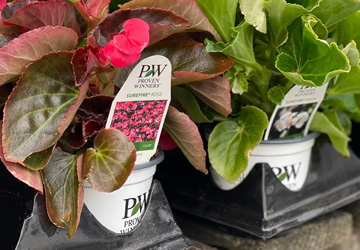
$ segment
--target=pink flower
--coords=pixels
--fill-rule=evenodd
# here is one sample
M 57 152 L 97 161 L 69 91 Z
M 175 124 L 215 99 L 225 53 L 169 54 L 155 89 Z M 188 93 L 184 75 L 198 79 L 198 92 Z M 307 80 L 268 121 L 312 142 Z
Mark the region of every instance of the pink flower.
M 145 22 L 139 19 L 134 18 L 126 21 L 123 26 L 123 30 L 119 34 L 114 36 L 112 40 L 107 43 L 104 48 L 104 53 L 106 57 L 110 59 L 112 65 L 118 68 L 123 68 L 128 66 L 132 64 L 137 61 L 140 57 L 142 51 L 149 43 L 149 25 Z
M 5 7 L 7 3 L 6 0 L 0 0 L 0 10 L 1 10 Z

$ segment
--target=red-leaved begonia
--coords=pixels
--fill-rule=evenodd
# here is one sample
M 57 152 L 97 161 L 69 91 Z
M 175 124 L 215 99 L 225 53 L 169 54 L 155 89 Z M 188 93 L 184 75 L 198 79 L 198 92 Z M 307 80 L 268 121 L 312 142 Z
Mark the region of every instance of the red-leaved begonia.
M 114 36 L 112 40 L 107 43 L 104 48 L 104 53 L 106 57 L 110 59 L 112 65 L 118 68 L 123 68 L 128 66 L 132 64 L 137 61 L 140 57 L 142 51 L 149 43 L 149 25 L 145 22 L 143 20 L 134 18 L 126 21 L 123 26 L 123 30 L 119 34 Z

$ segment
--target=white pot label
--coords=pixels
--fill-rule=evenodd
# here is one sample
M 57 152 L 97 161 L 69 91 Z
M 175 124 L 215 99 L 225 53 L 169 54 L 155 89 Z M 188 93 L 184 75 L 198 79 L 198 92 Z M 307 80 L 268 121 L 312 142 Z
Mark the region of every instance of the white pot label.
M 134 144 L 137 150 L 137 157 L 136 164 L 148 162 L 155 153 L 170 101 L 171 97 L 171 66 L 170 62 L 166 57 L 155 55 L 142 60 L 132 71 L 115 98 L 112 104 L 106 126 L 106 128 L 114 128 L 118 129 L 127 135 Z
M 325 84 L 320 87 L 314 87 L 300 86 L 296 85 L 287 93 L 282 102 L 281 105 L 277 105 L 272 115 L 267 129 L 265 135 L 264 140 L 269 140 L 273 139 L 297 137 L 307 135 L 311 122 L 325 95 L 328 84 Z

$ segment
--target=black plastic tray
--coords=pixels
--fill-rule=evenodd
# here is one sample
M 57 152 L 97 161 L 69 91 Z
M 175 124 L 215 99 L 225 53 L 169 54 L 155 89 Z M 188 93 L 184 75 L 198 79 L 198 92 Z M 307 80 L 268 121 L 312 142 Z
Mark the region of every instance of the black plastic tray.
M 346 159 L 339 155 L 328 142 L 314 147 L 312 154 L 311 166 L 305 184 L 301 190 L 293 192 L 284 187 L 272 171 L 268 164 L 257 164 L 242 184 L 230 191 L 222 191 L 213 184 L 210 176 L 198 172 L 188 163 L 179 150 L 170 151 L 166 152 L 165 161 L 158 165 L 157 178 L 161 181 L 170 204 L 173 209 L 203 218 L 240 231 L 244 231 L 253 235 L 266 239 L 305 222 L 320 215 L 344 206 L 360 198 L 360 159 L 351 151 L 351 157 Z

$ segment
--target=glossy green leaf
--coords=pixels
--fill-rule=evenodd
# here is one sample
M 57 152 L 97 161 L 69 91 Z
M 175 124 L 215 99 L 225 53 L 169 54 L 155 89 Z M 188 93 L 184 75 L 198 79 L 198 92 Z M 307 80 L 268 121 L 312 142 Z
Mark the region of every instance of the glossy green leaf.
M 282 43 L 286 36 L 286 32 L 285 28 L 294 20 L 303 14 L 307 13 L 307 12 L 312 10 L 318 4 L 319 0 L 301 1 L 296 1 L 274 0 L 265 0 L 264 3 L 266 9 L 268 13 L 269 31 L 271 35 L 275 48 Z
M 312 14 L 313 14 L 319 18 L 326 26 L 326 27 L 330 27 L 336 24 L 350 15 L 354 13 L 359 10 L 360 10 L 360 1 L 356 0 L 321 0 L 320 3 L 319 7 L 315 8 L 312 12 Z
M 230 42 L 232 39 L 231 34 L 233 33 L 232 29 L 235 25 L 236 12 L 238 3 L 238 0 L 229 0 L 225 1 L 221 0 L 214 0 L 210 1 L 204 0 L 197 0 L 201 8 L 209 21 L 217 31 L 220 35 L 224 42 Z
M 239 0 L 241 12 L 244 16 L 245 20 L 246 21 L 252 25 L 259 31 L 263 33 L 267 33 L 267 24 L 266 15 L 265 11 L 264 0 L 251 0 L 253 1 L 245 0 Z
M 134 167 L 136 158 L 136 150 L 134 145 L 127 136 L 118 130 L 114 129 L 104 129 L 97 134 L 94 141 L 94 148 L 88 148 L 86 151 L 84 161 L 84 175 L 90 182 L 94 189 L 104 192 L 111 192 L 120 188 L 124 184 Z
M 357 50 L 357 46 L 355 42 L 353 41 L 352 41 L 342 50 L 343 52 L 347 57 L 349 61 L 351 67 L 359 66 L 360 60 L 359 55 L 359 51 Z
M 242 109 L 240 115 L 235 120 L 222 122 L 216 126 L 210 135 L 208 149 L 210 162 L 215 171 L 227 181 L 231 183 L 235 182 L 247 168 L 248 160 L 253 149 L 261 140 L 268 123 L 267 115 L 261 110 L 252 106 L 248 106 L 243 108 Z
M 145 7 L 149 7 L 158 8 L 174 11 L 178 15 L 183 17 L 189 20 L 189 26 L 187 31 L 194 32 L 198 31 L 207 32 L 213 35 L 217 40 L 221 40 L 221 39 L 217 32 L 207 19 L 196 0 L 183 0 L 180 2 L 176 0 L 159 0 L 155 1 L 151 0 L 133 0 L 119 7 L 123 9 L 131 8 L 130 9 Z
M 23 164 L 27 167 L 34 170 L 39 170 L 44 168 L 48 163 L 52 154 L 55 144 L 54 145 L 42 151 L 34 153 L 30 155 L 26 158 L 22 164 Z
M 72 53 L 68 52 L 60 52 L 47 55 L 28 66 L 10 96 L 6 104 L 4 112 L 3 131 L 3 144 L 5 157 L 8 161 L 17 162 L 22 162 L 34 153 L 44 151 L 54 145 L 68 126 L 85 96 L 88 88 L 88 84 L 83 84 L 80 89 L 76 87 L 71 64 Z
M 71 29 L 63 27 L 41 27 L 41 28 L 27 32 L 12 40 L 4 47 L 0 49 L 0 85 L 18 78 L 25 69 L 25 67 L 34 61 L 49 53 L 65 50 L 70 51 L 76 47 L 78 40 L 77 34 Z
M 322 106 L 325 106 L 325 108 L 331 107 L 341 111 L 352 113 L 355 113 L 359 111 L 359 108 L 354 94 L 339 94 L 335 95 L 327 95 L 325 99 L 322 103 Z
M 172 99 L 174 99 L 179 103 L 180 103 L 182 107 L 190 117 L 193 122 L 198 123 L 207 123 L 212 122 L 212 119 L 208 119 L 211 117 L 208 117 L 202 112 L 198 102 L 195 97 L 191 92 L 184 88 L 180 87 L 172 87 L 171 91 L 172 97 Z
M 47 167 L 42 170 L 41 171 L 43 177 L 46 197 L 46 205 L 48 214 L 50 219 L 56 226 L 68 229 L 68 236 L 71 237 L 74 235 L 79 221 L 82 208 L 83 196 L 83 190 L 81 184 L 81 176 L 78 170 L 81 166 L 82 158 L 62 151 L 60 148 L 56 148 Z
M 296 19 L 293 23 L 288 26 L 288 37 L 285 43 L 278 48 L 280 54 L 279 54 L 276 62 L 276 66 L 286 78 L 298 85 L 313 86 L 321 86 L 338 74 L 350 71 L 350 66 L 348 60 L 342 51 L 340 51 L 335 43 L 328 44 L 322 40 L 319 40 L 311 27 L 312 25 L 308 22 L 314 22 L 315 18 L 311 20 L 307 17 L 303 16 L 303 17 Z
M 268 95 L 269 100 L 270 100 L 274 103 L 278 105 L 281 105 L 283 98 L 284 100 L 285 95 L 283 91 L 282 87 L 278 86 L 274 86 L 269 90 Z
M 208 172 L 206 168 L 206 153 L 203 147 L 203 142 L 197 126 L 195 124 L 185 113 L 180 112 L 176 109 L 170 105 L 164 125 L 164 128 L 179 147 L 185 156 L 194 167 L 196 169 L 204 173 Z
M 261 67 L 256 61 L 253 49 L 253 38 L 255 29 L 247 22 L 243 22 L 242 24 L 232 29 L 233 33 L 232 35 L 233 39 L 230 43 L 225 44 L 220 42 L 215 43 L 211 41 L 206 39 L 205 42 L 207 44 L 206 51 L 209 52 L 221 52 L 238 63 L 256 68 Z
M 336 40 L 337 43 L 344 46 L 351 42 L 351 41 L 355 41 L 357 43 L 356 44 L 360 45 L 360 31 L 359 27 L 360 19 L 360 11 L 357 11 L 357 12 L 351 15 L 339 23 L 338 22 L 337 28 L 334 32 L 334 36 Z
M 338 152 L 344 156 L 349 156 L 349 152 L 347 146 L 350 139 L 341 127 L 340 123 L 334 111 L 325 113 L 317 112 L 314 117 L 311 124 L 310 129 L 312 131 L 316 131 L 327 134 L 334 147 Z
M 327 93 L 332 95 L 339 94 L 360 94 L 360 66 L 356 66 L 351 68 L 350 72 L 345 74 L 341 74 L 336 80 L 334 85 L 330 87 L 327 91 Z

